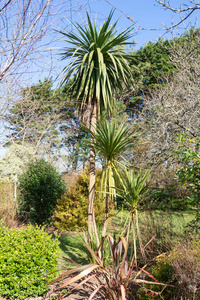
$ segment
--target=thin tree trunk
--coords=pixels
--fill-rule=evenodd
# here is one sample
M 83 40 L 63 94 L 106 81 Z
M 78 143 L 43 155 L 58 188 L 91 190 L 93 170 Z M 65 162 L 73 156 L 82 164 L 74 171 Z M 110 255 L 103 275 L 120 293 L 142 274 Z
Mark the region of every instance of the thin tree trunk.
M 131 212 L 130 229 L 130 232 L 132 228 L 133 236 L 133 243 L 134 257 L 136 265 L 137 268 L 137 252 L 136 237 L 136 233 L 135 229 L 136 225 L 135 224 L 135 219 L 134 214 L 135 213 Z M 132 256 L 132 249 L 131 251 L 131 258 Z
M 142 245 L 142 241 L 138 222 L 138 217 L 137 208 L 135 211 L 135 221 L 137 233 L 139 244 L 141 253 L 145 261 L 146 264 L 146 257 L 143 244 Z
M 74 146 L 73 144 L 73 149 L 74 159 L 72 163 L 72 172 L 76 172 L 78 163 L 78 156 L 79 152 L 80 144 L 78 141 Z
M 96 237 L 97 247 L 100 245 L 98 236 L 96 223 L 95 218 L 94 202 L 95 200 L 95 149 L 93 145 L 93 143 L 91 143 L 90 152 L 90 160 L 89 179 L 89 191 L 88 210 L 88 231 L 90 242 L 91 240 L 93 232 L 95 236 Z M 94 132 L 96 131 L 97 111 L 97 103 L 95 100 L 91 117 L 90 129 L 93 133 Z
M 108 223 L 109 207 L 110 196 L 109 191 L 109 180 L 107 177 L 107 185 L 106 192 L 107 190 L 106 195 L 105 211 L 105 216 L 103 228 L 102 235 L 102 237 L 105 237 Z

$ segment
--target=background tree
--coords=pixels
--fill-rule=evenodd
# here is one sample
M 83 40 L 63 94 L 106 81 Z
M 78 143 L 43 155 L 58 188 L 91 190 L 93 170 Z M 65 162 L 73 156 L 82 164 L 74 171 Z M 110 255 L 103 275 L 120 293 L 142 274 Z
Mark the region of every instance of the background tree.
M 113 94 L 123 90 L 124 85 L 129 86 L 132 75 L 131 70 L 129 65 L 130 57 L 123 47 L 129 44 L 128 39 L 132 38 L 132 27 L 125 30 L 117 35 L 116 28 L 117 23 L 111 24 L 113 14 L 112 10 L 107 19 L 98 30 L 95 20 L 94 25 L 87 13 L 87 26 L 84 27 L 78 24 L 74 24 L 75 32 L 67 32 L 61 31 L 64 41 L 72 45 L 64 48 L 61 59 L 74 58 L 63 70 L 63 84 L 73 78 L 73 83 L 71 88 L 75 92 L 75 96 L 79 103 L 79 110 L 81 114 L 81 119 L 91 130 L 95 132 L 97 118 L 104 110 L 108 114 L 112 111 L 113 103 Z M 91 146 L 90 153 L 90 165 L 89 188 L 88 221 L 88 227 L 90 233 L 95 226 L 94 203 L 95 190 L 94 192 L 95 180 L 95 149 Z
M 74 112 L 75 112 L 73 99 L 69 99 L 66 89 L 68 87 L 53 89 L 53 81 L 45 79 L 44 81 L 26 88 L 22 88 L 19 97 L 5 114 L 4 119 L 6 123 L 7 133 L 7 143 L 14 142 L 20 143 L 21 145 L 28 144 L 33 147 L 36 154 L 43 155 L 55 164 L 61 165 L 70 171 L 75 163 L 75 160 L 70 163 L 70 155 L 78 158 L 76 154 L 76 149 L 74 149 L 74 145 L 78 143 L 79 136 L 81 133 L 81 129 L 79 125 L 78 119 Z M 67 145 L 68 150 L 64 152 L 62 149 Z
M 6 181 L 10 182 L 15 185 L 14 186 L 14 201 L 16 201 L 17 193 L 17 187 L 18 179 L 19 175 L 23 173 L 27 162 L 31 159 L 33 159 L 35 155 L 34 149 L 29 145 L 25 144 L 24 145 L 12 144 L 9 148 L 7 152 L 2 158 L 0 161 L 0 179 L 2 182 L 6 182 Z
M 49 17 L 50 17 L 49 10 L 51 0 L 42 1 L 26 0 L 22 2 L 18 1 L 9 1 L 2 3 L 0 10 L 1 19 L 0 24 L 2 31 L 0 46 L 2 55 L 0 57 L 0 82 L 4 77 L 4 79 L 14 73 L 17 74 L 22 67 L 27 61 L 28 57 L 30 57 L 33 53 L 34 50 L 39 55 L 38 51 L 42 51 L 42 48 L 36 50 L 37 44 L 42 38 L 46 33 L 48 29 Z
M 151 91 L 152 91 L 156 88 L 162 88 L 166 83 L 166 76 L 172 75 L 176 68 L 172 61 L 170 60 L 170 56 L 171 50 L 173 46 L 173 41 L 171 41 L 159 39 L 157 43 L 150 42 L 142 48 L 136 51 L 131 51 L 132 60 L 131 64 L 132 68 L 133 80 L 131 84 L 131 88 L 127 92 L 126 88 L 121 95 L 121 100 L 126 107 L 124 112 L 126 112 L 133 123 L 137 123 L 143 118 L 144 120 L 144 115 L 142 114 L 144 106 L 144 97 L 148 97 Z M 144 131 L 144 128 L 141 129 Z
M 199 73 L 199 61 L 200 57 L 198 52 L 199 36 L 199 30 L 192 29 L 178 39 L 174 39 L 170 50 L 170 60 L 175 67 L 174 72 L 165 76 L 164 85 L 148 89 L 148 93 L 145 93 L 142 98 L 143 102 L 139 117 L 135 119 L 138 124 L 146 133 L 147 138 L 149 141 L 149 149 L 144 152 L 143 160 L 149 161 L 150 164 L 158 164 L 170 162 L 172 151 L 175 146 L 175 137 L 184 130 L 188 137 L 194 137 L 198 135 L 200 106 Z
M 26 0 L 22 1 L 14 0 L 2 0 L 0 6 L 0 26 L 1 30 L 0 49 L 0 120 L 1 124 L 0 131 L 0 142 L 3 147 L 7 142 L 4 136 L 8 134 L 6 126 L 7 122 L 4 116 L 17 100 L 18 102 L 21 88 L 31 84 L 36 81 L 45 77 L 51 78 L 51 76 L 56 77 L 59 73 L 57 54 L 52 50 L 56 42 L 56 48 L 58 45 L 58 36 L 54 29 L 61 26 L 66 17 L 72 18 L 73 10 L 79 11 L 89 5 L 90 1 L 82 1 L 78 4 L 76 0 L 65 0 L 61 2 L 54 0 Z

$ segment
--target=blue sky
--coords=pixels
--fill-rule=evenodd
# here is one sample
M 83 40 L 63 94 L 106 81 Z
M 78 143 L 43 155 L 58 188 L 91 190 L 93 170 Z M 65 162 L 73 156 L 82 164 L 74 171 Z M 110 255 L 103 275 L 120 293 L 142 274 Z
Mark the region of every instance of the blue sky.
M 167 32 L 166 31 L 163 25 L 169 26 L 176 22 L 180 20 L 180 16 L 168 10 L 164 10 L 155 0 L 109 0 L 110 4 L 104 0 L 96 0 L 89 4 L 89 8 L 91 13 L 96 14 L 100 22 L 104 20 L 109 13 L 111 8 L 114 6 L 118 8 L 115 12 L 114 19 L 120 18 L 119 23 L 119 29 L 121 30 L 133 24 L 126 16 L 127 15 L 133 19 L 136 23 L 136 30 L 137 34 L 135 38 L 137 44 L 135 50 L 145 45 L 149 41 L 156 42 L 159 37 L 168 38 L 172 38 L 171 33 Z M 178 29 L 174 30 L 174 35 L 182 34 L 186 27 L 190 27 L 190 22 L 198 26 L 196 20 L 200 16 L 200 12 L 197 10 L 185 23 L 181 25 Z M 179 7 L 183 0 L 174 0 L 169 2 L 176 7 Z M 189 0 L 185 0 L 185 3 L 189 2 Z M 124 14 L 121 12 L 123 10 Z M 77 14 L 76 20 L 78 16 Z
M 135 28 L 135 34 L 134 39 L 136 43 L 134 49 L 136 50 L 143 46 L 150 41 L 156 42 L 160 36 L 164 39 L 172 38 L 171 32 L 167 32 L 164 26 L 170 26 L 180 20 L 180 16 L 168 10 L 164 10 L 155 0 L 107 0 L 68 0 L 68 11 L 65 12 L 60 21 L 54 24 L 54 29 L 62 29 L 71 30 L 72 28 L 70 21 L 74 22 L 83 23 L 86 19 L 86 15 L 85 10 L 87 9 L 91 17 L 97 18 L 97 22 L 101 24 L 109 14 L 114 5 L 116 8 L 113 18 L 113 22 L 119 19 L 118 26 L 119 31 L 120 31 L 134 24 L 126 17 L 128 16 L 134 20 Z M 61 48 L 65 46 L 64 42 L 57 40 L 56 43 L 51 45 L 54 58 L 56 61 L 56 67 L 53 75 L 54 79 L 59 73 L 67 62 L 65 60 L 64 64 L 59 61 L 60 57 L 58 54 Z M 173 35 L 176 36 L 182 34 L 188 28 L 193 24 L 198 28 L 198 24 L 197 20 L 200 15 L 200 11 L 198 9 L 186 22 L 173 31 Z M 182 0 L 172 0 L 171 3 L 177 7 L 182 3 Z M 38 82 L 38 74 L 33 76 L 32 77 L 32 82 Z M 60 7 L 62 12 L 63 0 L 52 0 L 62 4 Z M 47 75 L 44 73 L 40 74 L 41 80 Z M 82 4 L 82 10 L 77 6 Z M 191 0 L 185 0 L 185 3 L 189 2 Z M 46 61 L 49 63 L 47 56 Z
M 73 29 L 69 21 L 83 23 L 86 19 L 86 8 L 91 17 L 97 18 L 97 22 L 101 24 L 109 14 L 114 5 L 116 8 L 113 18 L 113 22 L 119 19 L 118 26 L 119 32 L 135 23 L 135 34 L 134 39 L 136 43 L 134 49 L 136 50 L 143 46 L 150 41 L 156 42 L 159 37 L 172 39 L 171 33 L 165 30 L 164 25 L 169 26 L 174 22 L 181 20 L 178 15 L 168 10 L 164 10 L 155 0 L 52 0 L 52 23 L 49 29 L 49 34 L 38 44 L 44 47 L 43 48 L 41 58 L 36 60 L 34 54 L 31 61 L 28 64 L 28 70 L 23 77 L 23 86 L 27 85 L 36 84 L 40 80 L 51 77 L 54 79 L 58 76 L 63 68 L 67 63 L 66 61 L 62 62 L 60 60 L 61 58 L 59 54 L 64 46 L 65 48 L 65 43 L 60 40 L 61 36 L 54 30 L 64 29 L 69 30 Z M 200 14 L 200 10 L 197 10 L 188 21 L 173 32 L 175 36 L 183 33 L 189 22 L 198 26 L 196 22 Z M 182 0 L 171 0 L 170 2 L 178 7 L 182 2 Z M 129 20 L 127 16 L 133 19 L 134 23 Z M 191 0 L 183 0 L 187 3 Z

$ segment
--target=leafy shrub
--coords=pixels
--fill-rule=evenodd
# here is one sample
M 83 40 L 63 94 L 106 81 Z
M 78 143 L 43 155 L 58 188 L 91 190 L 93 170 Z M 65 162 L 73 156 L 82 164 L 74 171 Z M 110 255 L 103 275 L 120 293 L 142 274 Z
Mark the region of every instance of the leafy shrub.
M 85 196 L 77 194 L 77 192 L 75 188 L 71 188 L 70 191 L 67 191 L 65 196 L 61 196 L 61 197 L 57 202 L 56 211 L 55 209 L 54 216 L 55 220 L 54 222 L 54 226 L 60 231 L 77 231 L 81 230 L 85 227 L 87 226 L 87 199 Z
M 19 188 L 20 192 L 19 199 L 19 206 L 20 212 L 26 212 L 30 218 L 31 221 L 37 223 L 37 224 L 50 223 L 57 200 L 65 193 L 66 187 L 64 182 L 61 177 L 55 169 L 47 162 L 43 159 L 30 161 L 25 172 L 19 177 Z
M 138 294 L 138 299 L 145 300 L 151 300 L 160 298 L 159 295 L 161 295 L 163 300 L 164 299 L 169 300 L 174 299 L 173 296 L 177 294 L 177 281 L 175 276 L 175 272 L 172 266 L 171 262 L 169 258 L 166 254 L 157 257 L 155 265 L 151 266 L 148 271 L 161 283 L 166 285 L 161 285 L 156 286 L 150 285 L 144 285 L 143 288 L 139 289 Z M 154 292 L 151 291 L 152 288 L 154 288 Z M 148 275 L 145 279 L 149 279 Z
M 44 294 L 47 290 L 47 284 L 55 278 L 55 273 L 50 273 L 57 271 L 57 259 L 59 251 L 58 241 L 56 237 L 55 240 L 42 229 L 44 228 L 34 227 L 30 224 L 27 228 L 15 229 L 10 230 L 4 227 L 0 226 L 0 262 L 1 260 L 0 269 L 0 295 L 12 299 L 23 299 L 29 296 L 35 296 Z
M 86 169 L 86 171 L 77 177 L 77 181 L 75 187 L 71 187 L 69 191 L 57 201 L 57 205 L 54 214 L 54 224 L 56 228 L 60 231 L 79 231 L 86 227 L 87 227 L 88 202 L 88 193 L 89 183 L 88 179 L 89 175 L 89 169 Z M 95 199 L 95 214 L 96 220 L 99 225 L 103 223 L 104 213 L 103 195 L 99 192 L 96 192 Z M 100 191 L 100 172 L 96 171 L 96 186 Z

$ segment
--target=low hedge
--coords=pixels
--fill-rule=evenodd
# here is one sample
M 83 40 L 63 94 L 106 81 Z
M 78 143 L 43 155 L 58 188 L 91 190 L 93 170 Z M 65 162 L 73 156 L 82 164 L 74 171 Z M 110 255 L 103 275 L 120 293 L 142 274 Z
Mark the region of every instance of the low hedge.
M 49 283 L 55 278 L 58 265 L 57 260 L 59 252 L 59 243 L 57 238 L 53 238 L 44 231 L 44 228 L 29 226 L 27 228 L 15 229 L 10 230 L 0 225 L 0 296 L 6 297 L 10 299 L 23 299 L 29 296 L 35 297 L 36 296 L 42 295 L 48 290 L 47 285 Z

